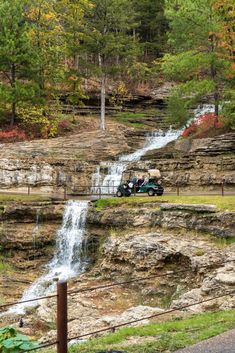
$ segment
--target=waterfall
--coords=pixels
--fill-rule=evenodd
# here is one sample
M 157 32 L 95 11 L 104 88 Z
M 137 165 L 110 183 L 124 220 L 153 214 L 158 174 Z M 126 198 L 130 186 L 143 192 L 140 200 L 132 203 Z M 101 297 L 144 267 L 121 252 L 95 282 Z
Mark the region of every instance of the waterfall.
M 66 280 L 78 275 L 84 271 L 87 262 L 83 259 L 82 252 L 84 240 L 86 216 L 88 208 L 88 202 L 84 201 L 69 201 L 66 206 L 63 218 L 63 222 L 61 228 L 57 231 L 56 248 L 53 258 L 46 267 L 47 272 L 34 282 L 24 293 L 21 301 L 29 300 L 38 297 L 46 295 L 54 291 L 58 280 Z M 19 304 L 9 309 L 8 313 L 23 314 L 26 308 L 26 307 L 38 305 L 36 301 L 31 303 Z
M 184 130 L 176 130 L 170 129 L 166 132 L 160 131 L 153 132 L 146 136 L 146 140 L 144 146 L 133 153 L 126 155 L 120 156 L 118 162 L 108 163 L 108 171 L 107 175 L 103 179 L 100 170 L 100 166 L 98 166 L 95 172 L 92 177 L 92 185 L 91 192 L 95 193 L 98 189 L 98 186 L 101 185 L 101 190 L 102 194 L 113 194 L 116 192 L 117 188 L 121 181 L 123 172 L 127 169 L 130 163 L 139 161 L 143 155 L 145 155 L 148 151 L 164 147 L 166 145 L 170 142 L 176 140 L 181 134 Z M 196 120 L 206 113 L 214 112 L 215 105 L 211 104 L 202 104 L 197 107 L 194 111 L 194 120 Z
M 100 165 L 96 170 L 92 177 L 92 181 L 96 180 L 96 184 L 91 184 L 94 185 L 91 192 L 98 186 L 97 182 L 102 183 L 101 192 L 104 194 L 112 194 L 116 192 L 117 188 L 121 181 L 123 172 L 127 169 L 130 163 L 139 161 L 143 155 L 145 155 L 148 151 L 163 147 L 170 142 L 175 140 L 179 137 L 183 130 L 174 130 L 170 129 L 166 132 L 160 131 L 152 132 L 151 134 L 147 135 L 145 143 L 143 147 L 137 150 L 133 153 L 126 155 L 120 156 L 118 162 L 109 163 L 108 168 L 108 174 L 104 177 L 103 182 L 100 173 Z

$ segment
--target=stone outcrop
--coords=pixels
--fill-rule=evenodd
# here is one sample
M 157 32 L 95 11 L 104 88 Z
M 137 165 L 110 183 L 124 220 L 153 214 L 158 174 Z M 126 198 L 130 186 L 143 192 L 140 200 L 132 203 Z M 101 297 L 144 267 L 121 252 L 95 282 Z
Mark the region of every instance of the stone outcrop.
M 20 142 L 12 144 L 2 144 L 0 151 L 0 188 L 23 188 L 29 185 L 38 191 L 51 192 L 57 192 L 66 184 L 71 193 L 78 192 L 81 185 L 89 187 L 83 187 L 83 192 L 91 186 L 92 175 L 100 161 L 109 161 L 115 159 L 118 155 L 131 152 L 142 144 L 144 140 L 144 131 L 135 134 L 133 129 L 126 130 L 116 124 L 112 125 L 104 132 L 97 130 L 83 132 L 79 134 L 50 140 L 36 140 L 27 142 Z
M 174 204 L 158 203 L 154 203 L 149 207 L 144 205 L 130 208 L 120 207 L 110 208 L 97 212 L 95 208 L 91 208 L 88 214 L 87 222 L 93 234 L 99 234 L 99 230 L 95 231 L 98 227 L 107 228 L 113 227 L 115 229 L 119 228 L 123 229 L 139 227 L 161 228 L 168 229 L 192 230 L 200 232 L 209 233 L 221 237 L 235 236 L 235 212 L 216 212 L 215 206 L 211 205 L 192 205 Z
M 4 301 L 13 301 L 17 298 L 20 298 L 25 289 L 31 283 L 42 273 L 44 264 L 45 266 L 53 255 L 56 236 L 57 231 L 60 227 L 62 221 L 64 209 L 64 203 L 43 201 L 44 202 L 8 202 L 0 203 L 0 252 L 1 260 L 6 265 L 6 269 L 0 272 L 0 298 Z
M 148 152 L 142 159 L 142 164 L 132 166 L 133 170 L 137 169 L 159 168 L 163 177 L 165 186 L 171 188 L 176 186 L 177 184 L 182 187 L 182 191 L 189 189 L 196 192 L 204 189 L 208 191 L 220 187 L 223 181 L 226 189 L 234 188 L 235 184 L 235 133 L 229 133 L 213 138 L 206 138 L 191 140 L 184 140 L 180 139 L 167 145 L 166 147 L 158 150 Z
M 118 156 L 132 152 L 144 144 L 146 131 L 130 128 L 126 129 L 124 125 L 109 123 L 107 131 L 103 132 L 95 129 L 66 137 L 61 137 L 56 139 L 31 141 L 12 144 L 2 144 L 0 154 L 0 188 L 17 188 L 23 190 L 29 185 L 37 191 L 54 193 L 61 192 L 66 184 L 69 193 L 74 194 L 81 192 L 90 191 L 92 177 L 97 167 L 103 161 L 105 165 L 101 171 L 103 176 L 107 174 L 108 162 L 115 160 Z M 213 138 L 206 138 L 191 140 L 178 139 L 161 149 L 150 151 L 137 163 L 131 163 L 126 171 L 125 178 L 131 173 L 141 174 L 156 168 L 160 170 L 164 181 L 164 186 L 169 190 L 175 190 L 177 184 L 184 190 L 190 190 L 194 192 L 205 190 L 209 191 L 220 188 L 223 181 L 228 190 L 234 188 L 235 182 L 235 133 L 230 133 Z

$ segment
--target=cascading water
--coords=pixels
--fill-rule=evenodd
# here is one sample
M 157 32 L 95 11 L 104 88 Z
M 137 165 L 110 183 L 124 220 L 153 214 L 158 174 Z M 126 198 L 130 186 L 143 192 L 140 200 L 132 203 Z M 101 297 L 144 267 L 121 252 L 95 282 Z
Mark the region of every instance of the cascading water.
M 23 301 L 50 294 L 55 289 L 56 281 L 63 279 L 64 280 L 74 277 L 83 272 L 87 263 L 83 258 L 82 254 L 85 232 L 85 228 L 86 216 L 88 208 L 88 202 L 84 201 L 68 201 L 63 218 L 63 222 L 61 228 L 57 233 L 56 248 L 54 256 L 50 263 L 47 266 L 47 272 L 32 284 L 30 288 L 25 291 L 21 300 Z M 7 313 L 23 314 L 26 307 L 35 306 L 38 302 L 32 302 L 32 304 L 19 304 L 11 308 Z
M 109 194 L 115 193 L 116 190 L 121 181 L 123 172 L 127 169 L 130 163 L 139 161 L 141 157 L 147 153 L 148 151 L 163 147 L 170 142 L 175 140 L 179 137 L 183 130 L 174 130 L 170 129 L 165 133 L 161 131 L 153 132 L 146 137 L 146 141 L 144 146 L 133 153 L 119 157 L 119 162 L 110 163 L 108 167 L 108 174 L 104 178 L 102 182 L 101 192 L 104 194 L 106 193 Z M 100 167 L 98 167 L 95 174 L 93 174 L 92 180 L 97 183 L 93 183 L 93 187 L 92 190 L 97 189 L 98 183 L 101 183 L 102 178 L 100 174 Z
M 121 156 L 118 161 L 113 163 L 109 163 L 108 168 L 108 172 L 102 182 L 102 177 L 100 171 L 100 166 L 97 167 L 96 171 L 97 172 L 93 174 L 92 181 L 93 188 L 92 186 L 91 192 L 98 192 L 98 186 L 102 184 L 101 190 L 102 194 L 112 194 L 116 192 L 117 187 L 121 181 L 123 172 L 127 169 L 130 163 L 139 161 L 143 155 L 145 155 L 148 151 L 164 147 L 166 145 L 170 142 L 176 140 L 181 134 L 184 130 L 174 130 L 170 129 L 166 132 L 158 131 L 150 133 L 146 138 L 146 141 L 144 146 L 133 153 L 126 155 Z M 197 107 L 194 111 L 194 120 L 197 120 L 201 116 L 207 113 L 214 112 L 215 106 L 212 104 L 203 104 Z

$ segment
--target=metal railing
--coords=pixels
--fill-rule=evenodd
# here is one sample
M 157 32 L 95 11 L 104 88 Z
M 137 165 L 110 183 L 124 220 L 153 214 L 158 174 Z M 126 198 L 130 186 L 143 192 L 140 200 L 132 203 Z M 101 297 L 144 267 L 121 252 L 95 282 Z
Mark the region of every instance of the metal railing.
M 55 298 L 57 299 L 57 317 L 56 322 L 57 340 L 50 342 L 46 342 L 35 348 L 22 350 L 20 353 L 31 352 L 53 346 L 57 345 L 57 353 L 68 353 L 68 343 L 73 340 L 76 340 L 87 337 L 91 337 L 95 335 L 107 332 L 115 332 L 117 329 L 143 321 L 166 315 L 181 310 L 205 303 L 228 296 L 235 295 L 235 290 L 226 291 L 219 295 L 210 298 L 167 310 L 163 312 L 151 315 L 119 324 L 103 328 L 93 331 L 71 337 L 68 336 L 68 304 L 69 302 L 68 297 L 72 295 L 99 290 L 103 290 L 126 285 L 133 283 L 138 283 L 150 280 L 155 278 L 182 275 L 182 273 L 188 273 L 189 270 L 180 270 L 176 271 L 169 271 L 165 273 L 138 278 L 134 278 L 128 281 L 114 282 L 97 286 L 72 290 L 67 290 L 67 281 L 57 281 L 57 293 L 50 295 L 27 300 L 0 305 L 0 309 L 4 309 L 11 306 L 35 301 L 39 301 L 44 299 Z M 209 264 L 199 267 L 208 268 L 224 265 L 228 263 L 234 263 L 235 259 L 231 259 L 223 262 L 217 262 L 210 265 Z
M 63 199 L 66 200 L 69 195 L 74 196 L 96 196 L 100 199 L 104 196 L 115 196 L 119 185 L 95 185 L 87 184 L 76 186 L 72 188 L 69 184 L 58 186 L 52 186 L 54 190 L 51 196 L 56 193 L 59 194 L 63 193 Z M 174 187 L 170 187 L 171 191 L 167 191 L 167 188 L 165 188 L 164 194 L 175 194 L 178 196 L 182 195 L 188 192 L 187 187 L 178 183 L 176 183 Z M 224 196 L 232 191 L 228 187 L 226 191 L 226 184 L 223 180 L 218 186 L 217 190 L 208 190 L 207 194 L 218 195 Z M 40 187 L 40 185 L 35 185 L 29 184 L 26 185 L 27 191 L 20 193 L 24 194 L 31 195 L 34 188 Z M 138 193 L 134 186 L 132 195 L 136 196 Z M 191 192 L 190 195 L 195 195 L 200 194 L 200 190 L 195 193 Z M 205 196 L 205 190 L 201 192 Z M 235 194 L 235 187 L 233 192 Z M 139 195 L 144 196 L 142 193 Z

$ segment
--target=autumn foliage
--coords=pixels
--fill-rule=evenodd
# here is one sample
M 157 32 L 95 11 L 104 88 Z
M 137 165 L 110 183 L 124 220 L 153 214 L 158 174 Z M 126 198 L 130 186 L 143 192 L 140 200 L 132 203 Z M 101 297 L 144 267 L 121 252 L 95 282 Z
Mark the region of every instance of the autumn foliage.
M 207 135 L 208 131 L 215 129 L 215 130 L 224 128 L 225 123 L 224 125 L 223 117 L 218 117 L 213 113 L 207 113 L 203 115 L 202 115 L 187 128 L 183 131 L 182 136 L 184 137 L 188 137 L 192 135 L 199 137 L 203 137 Z
M 16 127 L 17 128 L 7 129 L 9 130 L 0 131 L 0 142 L 4 143 L 7 142 L 15 142 L 27 140 L 28 137 L 27 136 L 25 132 Z

